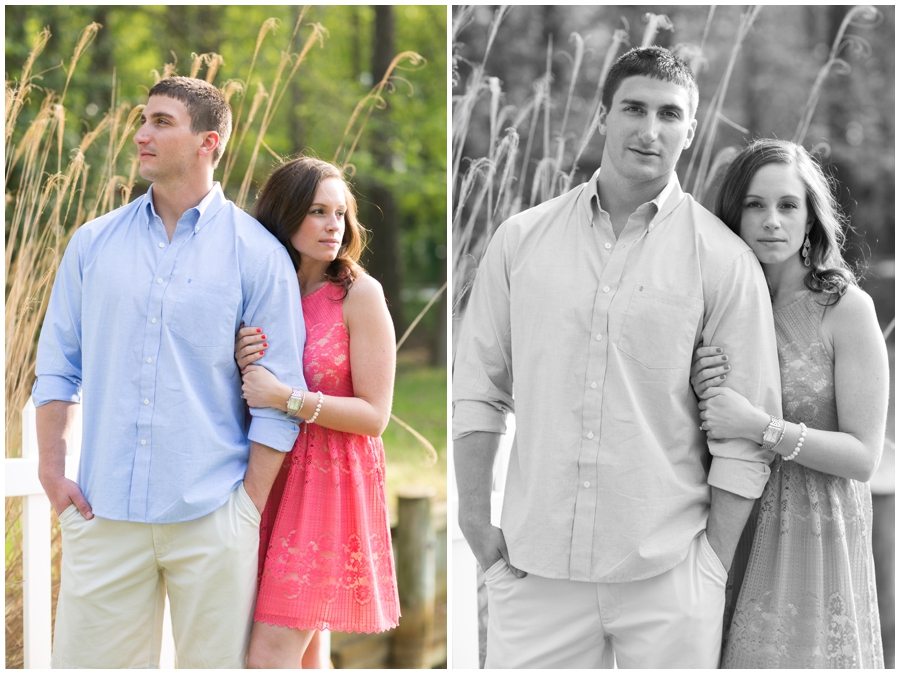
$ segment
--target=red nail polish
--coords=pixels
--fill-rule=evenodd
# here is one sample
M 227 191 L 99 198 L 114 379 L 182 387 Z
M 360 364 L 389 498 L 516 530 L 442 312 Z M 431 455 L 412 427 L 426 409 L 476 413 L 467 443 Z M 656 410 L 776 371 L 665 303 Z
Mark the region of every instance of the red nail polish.
M 260 356 L 264 356 L 264 353 L 266 352 L 262 351 L 260 352 Z
M 265 340 L 266 339 L 267 339 L 266 335 L 262 334 L 264 335 L 261 335 L 261 338 Z
M 261 329 L 258 328 L 257 331 L 257 333 L 261 333 Z
M 264 342 L 263 347 L 267 348 L 269 346 L 267 345 L 269 344 L 265 343 Z

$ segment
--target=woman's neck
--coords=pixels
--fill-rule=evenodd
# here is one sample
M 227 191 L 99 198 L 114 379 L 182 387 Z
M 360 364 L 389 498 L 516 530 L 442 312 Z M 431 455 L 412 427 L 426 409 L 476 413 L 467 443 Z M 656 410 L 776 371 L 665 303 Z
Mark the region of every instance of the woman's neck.
M 326 271 L 330 263 L 316 260 L 312 260 L 304 257 L 301 260 L 300 268 L 297 274 L 301 288 L 301 295 L 304 297 L 321 288 L 327 281 Z
M 793 259 L 777 264 L 763 264 L 763 269 L 772 298 L 773 308 L 777 309 L 795 300 L 798 295 L 807 290 L 805 279 L 810 269 L 806 267 L 797 259 Z

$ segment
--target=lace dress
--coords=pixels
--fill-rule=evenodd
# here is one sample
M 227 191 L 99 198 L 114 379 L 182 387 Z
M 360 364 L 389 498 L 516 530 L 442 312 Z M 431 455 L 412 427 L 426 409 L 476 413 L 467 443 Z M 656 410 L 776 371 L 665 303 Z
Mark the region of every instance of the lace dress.
M 785 462 L 778 456 L 773 464 L 770 478 L 744 533 L 733 570 L 734 587 L 741 587 L 723 652 L 722 668 L 884 668 L 871 539 L 872 525 L 871 493 L 868 484 L 815 471 L 793 461 Z M 810 291 L 798 300 L 774 312 L 782 383 L 784 419 L 822 430 L 839 430 L 834 392 L 834 364 L 821 339 L 819 330 L 825 309 Z
M 295 445 L 288 454 L 277 477 L 262 516 L 260 536 L 259 591 L 254 620 L 291 628 L 372 633 L 390 629 L 398 625 L 399 607 L 384 481 L 385 467 L 382 439 L 325 429 L 317 424 L 303 424 Z M 349 354 L 349 337 L 343 323 L 341 288 L 330 284 L 302 299 L 307 338 L 303 359 L 305 378 L 311 392 L 320 391 L 331 396 L 353 396 Z M 307 394 L 305 405 L 316 402 L 318 396 Z

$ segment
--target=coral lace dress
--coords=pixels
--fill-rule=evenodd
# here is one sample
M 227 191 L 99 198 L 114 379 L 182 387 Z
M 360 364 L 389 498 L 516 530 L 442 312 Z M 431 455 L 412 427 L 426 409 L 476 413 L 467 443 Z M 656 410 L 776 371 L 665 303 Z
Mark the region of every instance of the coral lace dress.
M 315 424 L 303 424 L 293 449 L 289 452 L 275 481 L 262 516 L 260 536 L 259 591 L 254 620 L 299 629 L 364 632 L 380 632 L 397 626 L 400 614 L 385 490 L 385 465 L 382 439 L 327 429 Z M 341 295 L 343 289 L 328 282 L 322 288 L 302 299 L 307 338 L 303 359 L 304 373 L 311 394 L 307 394 L 305 405 L 317 404 L 316 390 L 331 396 L 353 396 L 349 354 L 349 337 L 343 322 Z
M 723 668 L 884 668 L 872 549 L 872 505 L 869 484 L 816 471 L 792 461 L 786 462 L 777 455 L 766 486 L 739 544 L 731 581 L 740 590 L 723 653 Z M 838 420 L 834 389 L 834 364 L 819 334 L 824 310 L 816 294 L 810 292 L 774 312 L 782 383 L 784 419 L 816 429 L 838 431 Z

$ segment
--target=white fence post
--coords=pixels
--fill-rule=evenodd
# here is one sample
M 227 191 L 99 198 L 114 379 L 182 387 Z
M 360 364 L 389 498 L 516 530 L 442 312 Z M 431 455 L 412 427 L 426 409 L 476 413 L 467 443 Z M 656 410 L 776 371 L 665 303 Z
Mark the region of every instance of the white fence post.
M 23 608 L 24 668 L 49 668 L 51 651 L 51 538 L 49 530 L 50 516 L 50 502 L 38 484 L 36 493 L 32 485 L 31 493 L 23 495 L 22 520 Z M 22 457 L 36 481 L 38 453 L 35 420 L 35 408 L 30 398 L 22 412 Z

